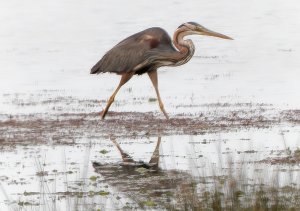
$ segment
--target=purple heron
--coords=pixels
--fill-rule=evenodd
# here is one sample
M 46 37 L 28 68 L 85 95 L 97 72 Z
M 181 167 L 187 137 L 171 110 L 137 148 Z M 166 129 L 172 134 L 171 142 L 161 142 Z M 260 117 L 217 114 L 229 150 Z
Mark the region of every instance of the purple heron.
M 192 35 L 204 35 L 217 37 L 225 39 L 233 39 L 227 36 L 210 30 L 194 22 L 188 22 L 179 26 L 174 33 L 173 37 L 173 41 L 164 29 L 157 27 L 150 28 L 137 33 L 130 36 L 119 43 L 106 53 L 99 62 L 96 63 L 91 70 L 91 74 L 96 74 L 108 72 L 121 75 L 121 79 L 118 86 L 109 99 L 105 108 L 102 112 L 101 118 L 104 119 L 111 105 L 114 101 L 116 95 L 119 90 L 127 81 L 131 79 L 133 75 L 139 75 L 147 73 L 149 76 L 155 89 L 160 109 L 168 120 L 169 118 L 166 112 L 158 90 L 158 85 L 157 68 L 164 66 L 178 66 L 187 63 L 193 56 L 195 49 L 193 42 L 189 39 L 184 39 L 185 36 Z

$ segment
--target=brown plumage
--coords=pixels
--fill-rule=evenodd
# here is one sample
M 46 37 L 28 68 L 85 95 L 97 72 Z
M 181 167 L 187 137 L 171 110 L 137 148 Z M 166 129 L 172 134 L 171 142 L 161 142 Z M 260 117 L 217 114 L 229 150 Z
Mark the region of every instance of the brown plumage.
M 107 112 L 121 86 L 125 84 L 133 75 L 138 74 L 148 73 L 149 76 L 154 86 L 158 99 L 160 108 L 168 120 L 168 117 L 159 94 L 158 87 L 157 68 L 164 66 L 176 66 L 184 64 L 190 60 L 194 53 L 195 49 L 193 42 L 190 40 L 184 40 L 183 38 L 188 35 L 198 34 L 199 35 L 205 35 L 219 37 L 225 39 L 231 39 L 231 38 L 222 34 L 211 31 L 194 22 L 188 22 L 179 26 L 175 32 L 173 38 L 173 42 L 168 34 L 164 29 L 157 27 L 150 28 L 135 34 L 123 40 L 106 53 L 99 62 L 96 63 L 91 70 L 91 74 L 96 74 L 108 72 L 122 75 L 119 85 L 109 100 L 106 107 L 102 113 L 102 119 L 104 119 Z
M 172 42 L 166 31 L 160 28 L 150 28 L 135 34 L 127 38 L 119 43 L 106 53 L 103 57 L 91 70 L 91 74 L 100 73 L 110 72 L 120 74 L 129 72 L 134 70 L 134 68 L 146 61 L 153 55 L 162 51 L 167 51 L 165 50 L 176 52 L 175 48 L 172 46 Z M 138 74 L 141 67 L 135 71 L 135 74 Z

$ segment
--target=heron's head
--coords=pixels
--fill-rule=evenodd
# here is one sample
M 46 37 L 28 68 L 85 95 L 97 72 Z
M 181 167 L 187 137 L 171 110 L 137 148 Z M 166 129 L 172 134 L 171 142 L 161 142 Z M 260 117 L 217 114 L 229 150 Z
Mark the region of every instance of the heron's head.
M 195 22 L 187 22 L 183 24 L 182 24 L 177 28 L 180 29 L 190 34 L 191 35 L 195 34 L 196 35 L 202 35 L 218 37 L 220 38 L 233 40 L 233 39 L 227 36 L 217 32 L 215 32 L 206 28 L 199 24 Z

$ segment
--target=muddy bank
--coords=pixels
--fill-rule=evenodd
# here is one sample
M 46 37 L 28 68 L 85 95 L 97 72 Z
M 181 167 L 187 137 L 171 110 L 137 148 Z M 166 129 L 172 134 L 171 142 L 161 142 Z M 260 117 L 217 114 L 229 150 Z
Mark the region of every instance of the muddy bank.
M 100 120 L 100 113 L 73 113 L 17 115 L 13 116 L 5 115 L 1 116 L 6 118 L 0 122 L 0 144 L 29 143 L 50 142 L 63 143 L 73 143 L 83 138 L 94 139 L 110 136 L 123 137 L 139 137 L 150 136 L 173 135 L 194 135 L 212 132 L 235 130 L 254 127 L 259 128 L 269 127 L 276 124 L 287 124 L 298 125 L 300 121 L 300 110 L 285 110 L 283 111 L 271 109 L 267 109 L 263 107 L 255 107 L 228 109 L 229 107 L 220 106 L 208 110 L 198 115 L 182 114 L 173 115 L 170 120 L 166 120 L 161 113 L 145 112 L 109 112 L 106 120 Z

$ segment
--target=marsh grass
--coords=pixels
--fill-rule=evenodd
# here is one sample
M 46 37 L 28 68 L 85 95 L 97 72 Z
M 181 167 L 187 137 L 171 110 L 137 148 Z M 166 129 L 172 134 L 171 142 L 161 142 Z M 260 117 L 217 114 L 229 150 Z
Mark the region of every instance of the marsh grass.
M 278 174 L 272 176 L 274 181 L 270 184 L 249 184 L 248 177 L 234 174 L 227 174 L 229 175 L 198 178 L 191 178 L 178 186 L 176 192 L 169 192 L 170 199 L 175 200 L 168 203 L 153 199 L 139 201 L 139 196 L 132 196 L 138 205 L 126 205 L 115 210 L 159 210 L 182 211 L 202 211 L 211 210 L 218 211 L 227 210 L 255 211 L 274 210 L 278 211 L 293 210 L 300 210 L 300 190 L 298 186 L 292 182 L 288 185 L 280 187 Z M 73 191 L 70 190 L 62 193 L 53 193 L 49 188 L 45 179 L 46 175 L 40 175 L 41 192 L 39 194 L 40 201 L 36 204 L 31 201 L 31 194 L 24 194 L 23 200 L 19 200 L 14 206 L 8 205 L 15 210 L 44 210 L 48 211 L 65 210 L 95 210 L 106 207 L 105 201 L 97 199 L 110 194 L 109 192 L 102 193 L 94 192 L 88 186 L 84 185 L 81 190 Z M 65 199 L 65 207 L 62 207 L 58 202 Z M 48 200 L 46 197 L 47 195 L 51 197 Z M 257 181 L 262 178 L 256 178 Z
M 275 166 L 266 171 L 257 171 L 266 165 L 274 165 L 259 162 L 250 164 L 243 160 L 237 163 L 233 158 L 228 155 L 224 156 L 221 151 L 218 151 L 220 166 L 210 165 L 210 171 L 213 174 L 209 176 L 204 172 L 198 171 L 198 177 L 188 175 L 177 170 L 176 176 L 183 177 L 177 181 L 176 177 L 168 179 L 169 187 L 174 187 L 163 193 L 165 198 L 149 196 L 147 190 L 143 190 L 144 197 L 139 191 L 131 190 L 124 194 L 115 187 L 111 193 L 108 189 L 103 189 L 102 182 L 106 183 L 106 180 L 99 180 L 103 175 L 94 172 L 93 175 L 88 175 L 88 166 L 91 165 L 90 152 L 92 146 L 89 143 L 86 147 L 83 165 L 80 172 L 77 172 L 78 175 L 76 183 L 82 184 L 76 190 L 72 188 L 73 181 L 71 181 L 68 175 L 68 166 L 65 151 L 63 151 L 64 160 L 62 161 L 64 176 L 65 192 L 57 192 L 58 176 L 58 171 L 47 172 L 46 163 L 46 157 L 42 158 L 34 158 L 36 169 L 35 177 L 39 180 L 40 188 L 39 192 L 24 192 L 23 196 L 16 200 L 10 196 L 0 183 L 0 190 L 6 198 L 7 202 L 8 210 L 24 211 L 43 210 L 47 211 L 74 210 L 89 210 L 94 211 L 99 210 L 159 210 L 182 211 L 202 211 L 206 210 L 223 211 L 255 211 L 274 210 L 278 211 L 293 210 L 300 210 L 300 192 L 299 183 L 295 181 L 295 170 L 288 161 L 285 166 L 286 176 L 282 178 L 280 167 Z M 141 176 L 141 182 L 149 182 L 146 186 L 149 190 L 152 176 L 145 178 L 146 172 L 135 170 L 133 174 Z M 171 171 L 165 170 L 159 170 L 159 176 L 155 177 L 156 180 L 165 182 L 168 175 Z M 295 150 L 285 149 L 286 156 L 293 156 L 298 159 L 299 155 L 299 148 Z M 115 203 L 125 196 L 125 195 L 136 204 L 121 203 L 117 206 Z M 191 169 L 195 169 L 200 164 L 196 162 L 191 164 Z M 241 156 L 255 156 L 257 153 L 245 153 Z M 111 179 L 112 183 L 123 185 L 122 181 L 115 181 Z M 127 175 L 127 181 L 133 178 L 132 175 Z M 49 177 L 55 178 L 50 184 Z M 111 203 L 108 198 L 114 198 Z M 111 206 L 106 206 L 108 202 L 112 204 Z M 136 184 L 131 180 L 131 185 Z M 108 207 L 112 209 L 105 209 Z
M 220 176 L 216 174 L 217 170 L 215 166 L 210 166 L 214 176 L 201 176 L 191 179 L 188 184 L 180 185 L 176 194 L 179 203 L 167 207 L 167 210 L 175 211 L 179 210 L 190 211 L 202 211 L 207 210 L 220 211 L 224 210 L 233 211 L 260 211 L 271 210 L 273 211 L 300 210 L 300 184 L 295 177 L 299 177 L 299 168 L 296 167 L 300 165 L 299 156 L 300 149 L 291 150 L 285 146 L 284 153 L 286 154 L 279 158 L 270 159 L 275 162 L 264 162 L 264 164 L 274 167 L 265 171 L 261 169 L 260 162 L 251 162 L 252 168 L 249 168 L 249 162 L 242 161 L 239 163 L 234 162 L 231 156 L 227 155 L 226 168 L 220 163 L 219 169 L 226 169 L 225 173 Z M 220 150 L 218 154 L 220 162 L 223 158 Z M 284 178 L 281 174 L 282 171 L 286 173 Z M 281 140 L 285 143 L 284 136 Z M 253 160 L 259 160 L 258 158 Z M 255 156 L 256 154 L 250 155 Z
M 189 210 L 196 211 L 213 210 L 217 211 L 226 210 L 258 211 L 267 210 L 280 210 L 284 211 L 289 210 L 300 210 L 300 192 L 299 185 L 290 182 L 289 185 L 280 186 L 278 181 L 279 177 L 277 173 L 277 176 L 273 176 L 274 181 L 270 184 L 258 183 L 260 184 L 249 184 L 249 181 L 246 176 L 242 178 L 235 175 L 217 176 L 210 178 L 201 178 L 201 180 L 190 181 L 189 185 L 184 185 L 180 186 L 176 194 L 178 201 L 175 205 L 167 206 L 165 209 L 175 211 L 183 210 L 187 211 Z

